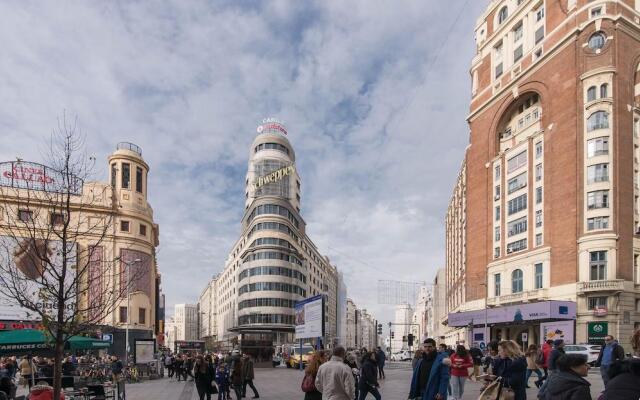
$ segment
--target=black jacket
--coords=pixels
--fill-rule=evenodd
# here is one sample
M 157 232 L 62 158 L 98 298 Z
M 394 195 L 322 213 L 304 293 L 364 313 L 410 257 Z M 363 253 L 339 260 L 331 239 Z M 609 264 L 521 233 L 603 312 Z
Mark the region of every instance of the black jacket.
M 548 369 L 553 371 L 557 369 L 556 363 L 559 357 L 565 354 L 565 352 L 563 348 L 556 348 L 554 349 L 553 349 L 549 356 Z
M 608 384 L 603 394 L 603 400 L 622 400 L 631 399 L 635 400 L 640 399 L 640 359 L 634 358 L 612 364 L 608 372 L 611 379 Z
M 514 359 L 506 358 L 498 358 L 494 364 L 494 375 L 502 377 L 505 386 L 512 388 L 515 393 L 515 400 L 526 400 L 525 382 L 527 365 L 525 357 L 518 357 Z
M 616 363 L 614 362 L 619 361 L 624 360 L 625 356 L 624 352 L 624 348 L 616 342 L 614 342 L 614 348 L 612 353 L 611 364 Z M 603 356 L 604 351 L 606 346 L 604 344 L 601 348 L 599 355 L 595 364 L 597 367 L 601 366 L 601 363 Z
M 359 382 L 360 389 L 364 389 L 370 386 L 374 387 L 378 386 L 377 377 L 377 366 L 372 360 L 368 359 L 362 364 L 361 371 L 361 378 Z
M 560 371 L 550 375 L 547 384 L 543 386 L 538 394 L 538 399 L 543 400 L 591 400 L 592 398 L 590 392 L 590 383 L 580 376 L 572 372 Z

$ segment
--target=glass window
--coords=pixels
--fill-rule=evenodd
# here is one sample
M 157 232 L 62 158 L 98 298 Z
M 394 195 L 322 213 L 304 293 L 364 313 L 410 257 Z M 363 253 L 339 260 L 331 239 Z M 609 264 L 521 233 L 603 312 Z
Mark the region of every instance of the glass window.
M 592 139 L 587 142 L 587 146 L 588 158 L 601 155 L 607 155 L 609 150 L 608 141 L 608 137 L 600 137 L 598 138 Z
M 536 242 L 536 246 L 541 246 L 543 242 L 542 241 L 542 235 L 541 233 L 537 233 L 535 238 Z
M 512 272 L 512 293 L 519 293 L 523 291 L 523 274 L 522 270 L 518 269 L 517 269 Z
M 501 176 L 500 170 L 500 166 L 498 165 L 496 166 L 495 167 L 495 180 L 499 180 Z
M 22 222 L 28 222 L 32 221 L 33 217 L 33 213 L 32 211 L 24 210 L 19 210 L 18 213 L 18 219 Z
M 120 224 L 120 230 L 123 232 L 129 232 L 129 221 L 124 221 L 123 219 Z
M 518 42 L 523 36 L 523 26 L 522 22 L 521 22 L 517 24 L 513 31 L 514 33 L 514 42 Z
M 543 265 L 542 263 L 538 263 L 534 265 L 535 269 L 535 289 L 539 289 L 543 287 Z
M 501 199 L 500 198 L 501 192 L 500 185 L 496 185 L 498 186 L 495 186 L 495 200 Z
M 537 11 L 536 9 L 536 22 L 537 22 L 541 21 L 544 17 L 545 13 L 544 7 L 540 7 Z
M 500 227 L 495 227 L 495 232 L 494 237 L 495 237 L 494 241 L 500 241 Z
M 510 173 L 526 165 L 527 161 L 527 156 L 526 151 L 524 151 L 520 153 L 513 157 L 508 160 L 508 172 Z
M 591 19 L 602 15 L 602 7 L 595 7 L 590 10 Z
M 130 164 L 128 163 L 123 163 L 122 166 L 122 185 L 121 185 L 123 189 L 129 189 L 130 181 Z
M 502 75 L 503 71 L 503 66 L 502 62 L 498 64 L 495 69 L 495 79 L 499 78 Z
M 508 237 L 510 237 L 527 231 L 527 217 L 523 217 L 508 223 L 508 228 L 507 226 L 508 233 Z
M 146 225 L 142 224 L 140 224 L 139 227 L 139 234 L 142 236 L 146 236 L 146 232 L 147 228 Z
M 525 239 L 521 239 L 507 244 L 507 254 L 510 254 L 514 252 L 525 250 L 527 247 L 527 240 Z
M 544 38 L 544 26 L 540 26 L 535 32 L 535 36 L 534 38 L 536 46 L 540 41 L 542 41 Z
M 609 217 L 607 216 L 602 216 L 598 217 L 588 218 L 587 223 L 587 230 L 589 230 L 608 229 L 609 225 Z
M 523 46 L 521 43 L 514 51 L 514 63 L 518 62 L 522 57 L 523 55 Z M 530 118 L 528 114 L 527 118 Z
M 511 200 L 509 200 L 508 205 L 508 215 L 511 215 L 527 208 L 527 194 L 525 193 Z
M 543 151 L 542 142 L 540 141 L 535 144 L 535 158 L 538 159 L 542 157 Z
M 601 49 L 605 45 L 606 39 L 605 35 L 601 32 L 598 32 L 594 34 L 589 38 L 588 45 L 590 49 L 595 50 Z
M 52 213 L 51 216 L 51 225 L 55 226 L 59 226 L 64 224 L 64 215 L 59 213 Z
M 142 168 L 138 167 L 136 167 L 136 192 L 141 193 L 143 192 L 143 172 Z
M 146 308 L 139 308 L 139 315 L 138 322 L 141 324 L 146 324 Z
M 592 165 L 587 167 L 587 177 L 588 183 L 602 182 L 606 182 L 609 180 L 608 171 L 608 163 L 603 163 L 599 164 Z
M 587 93 L 587 102 L 594 101 L 596 98 L 596 92 L 597 88 L 594 86 L 592 86 L 588 88 Z
M 535 179 L 536 181 L 540 181 L 542 178 L 543 169 L 542 164 L 537 164 L 535 168 Z
M 500 257 L 500 247 L 495 247 L 494 250 L 494 258 L 496 259 Z
M 494 294 L 496 297 L 501 295 L 500 291 L 501 281 L 501 274 L 499 273 L 495 274 L 494 275 Z
M 542 203 L 543 195 L 543 191 L 542 187 L 537 187 L 536 190 L 536 204 L 538 204 Z
M 587 205 L 588 209 L 596 209 L 607 208 L 609 207 L 608 196 L 608 190 L 598 190 L 600 191 L 587 192 Z
M 594 251 L 590 253 L 590 280 L 606 280 L 607 255 L 607 251 Z
M 526 172 L 508 180 L 508 194 L 510 194 L 526 186 L 527 182 L 527 176 Z
M 607 98 L 608 96 L 608 84 L 605 83 L 600 86 L 600 98 Z
M 507 19 L 508 15 L 508 9 L 505 5 L 502 9 L 500 9 L 498 16 L 498 23 L 500 24 L 502 23 Z
M 536 227 L 541 227 L 543 222 L 542 214 L 542 210 L 537 210 L 535 213 L 535 221 Z
M 609 114 L 605 111 L 597 111 L 590 115 L 587 121 L 587 131 L 590 132 L 599 129 L 605 129 L 609 128 L 608 118 Z
M 495 209 L 495 220 L 498 221 L 500 220 L 500 206 L 496 206 Z
M 589 297 L 588 300 L 588 309 L 591 310 L 603 308 L 607 308 L 607 297 Z
M 111 185 L 114 189 L 116 185 L 116 182 L 117 172 L 116 163 L 112 163 L 111 166 Z
M 123 306 L 119 307 L 119 319 L 121 323 L 126 323 L 127 321 L 127 307 L 121 307 Z

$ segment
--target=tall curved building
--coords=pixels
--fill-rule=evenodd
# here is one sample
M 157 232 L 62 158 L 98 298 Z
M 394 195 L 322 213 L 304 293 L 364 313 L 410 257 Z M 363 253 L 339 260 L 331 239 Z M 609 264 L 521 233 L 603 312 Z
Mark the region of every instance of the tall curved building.
M 338 273 L 327 257 L 321 255 L 305 231 L 306 224 L 301 215 L 301 179 L 296 168 L 295 152 L 288 138 L 286 129 L 278 120 L 266 119 L 257 128 L 258 133 L 250 148 L 248 167 L 245 182 L 245 210 L 241 224 L 242 234 L 231 251 L 223 272 L 212 280 L 203 291 L 199 301 L 202 318 L 201 334 L 210 348 L 230 348 L 238 343 L 245 352 L 253 353 L 258 359 L 267 359 L 274 345 L 293 343 L 295 302 L 320 294 L 326 295 L 325 345 L 329 347 L 337 340 L 337 305 Z

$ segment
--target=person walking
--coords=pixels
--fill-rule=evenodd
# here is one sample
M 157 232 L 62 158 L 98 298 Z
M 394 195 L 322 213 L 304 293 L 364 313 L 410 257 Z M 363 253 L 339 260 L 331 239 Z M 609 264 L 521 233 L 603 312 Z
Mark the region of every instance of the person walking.
M 34 384 L 34 379 L 35 367 L 32 359 L 30 354 L 21 359 L 19 366 L 21 377 L 26 381 L 24 385 L 30 389 Z
M 195 362 L 193 372 L 194 379 L 199 398 L 199 400 L 204 400 L 205 396 L 207 400 L 211 400 L 211 391 L 212 383 L 215 379 L 214 372 L 208 362 L 207 363 L 202 355 L 198 355 Z
M 174 372 L 174 360 L 173 355 L 170 354 L 165 357 L 165 361 L 164 362 L 166 367 L 168 371 L 168 376 L 170 379 L 173 378 Z
M 122 361 L 117 358 L 116 356 L 112 356 L 111 361 L 110 370 L 111 368 L 112 379 L 114 384 L 115 384 L 119 381 L 123 371 L 124 366 L 123 365 Z
M 318 391 L 322 393 L 322 400 L 350 400 L 354 399 L 354 387 L 355 383 L 351 369 L 344 362 L 344 358 L 346 354 L 345 348 L 341 346 L 336 346 L 333 350 L 331 359 L 320 366 L 317 373 L 315 385 Z
M 384 366 L 385 366 L 386 356 L 384 352 L 385 351 L 382 351 L 381 347 L 377 347 L 377 349 L 375 353 L 375 357 L 377 365 L 378 373 L 378 378 L 381 379 L 385 379 Z
M 459 345 L 456 348 L 456 352 L 451 357 L 451 371 L 450 369 L 451 377 L 450 381 L 451 383 L 451 400 L 462 400 L 463 398 L 465 382 L 469 375 L 467 370 L 473 366 L 473 360 L 471 356 L 463 345 Z
M 587 362 L 587 356 L 580 354 L 564 354 L 556 360 L 557 371 L 552 374 L 544 387 L 540 391 L 537 396 L 539 400 L 591 400 L 590 384 L 585 378 L 588 374 L 589 366 Z
M 174 361 L 174 371 L 178 382 L 180 381 L 184 374 L 183 370 L 184 366 L 184 360 L 182 356 L 178 355 Z M 186 376 L 184 376 L 184 380 L 186 381 Z
M 527 362 L 527 369 L 525 381 L 526 384 L 526 388 L 530 388 L 528 383 L 530 378 L 533 373 L 537 373 L 536 374 L 538 378 L 535 382 L 536 387 L 540 387 L 543 377 L 541 372 L 536 362 L 539 356 L 540 352 L 537 345 L 531 344 L 528 349 L 525 355 Z
M 246 393 L 247 385 L 251 388 L 254 394 L 253 400 L 259 398 L 258 392 L 253 382 L 255 377 L 254 370 L 254 362 L 249 354 L 244 354 L 242 365 L 243 384 L 242 389 L 242 396 L 246 398 Z
M 625 356 L 624 349 L 612 335 L 606 335 L 604 341 L 605 341 L 605 345 L 601 347 L 599 355 L 597 360 L 595 366 L 600 368 L 600 373 L 604 383 L 605 388 L 607 387 L 609 380 L 609 368 L 615 362 L 624 360 Z
M 377 379 L 379 368 L 376 364 L 377 352 L 372 352 L 370 353 L 366 353 L 362 360 L 361 376 L 359 382 L 359 400 L 363 400 L 367 397 L 368 393 L 372 394 L 376 400 L 380 400 L 381 396 L 378 390 L 379 385 Z
M 305 375 L 302 383 L 301 388 L 305 394 L 304 400 L 322 400 L 322 393 L 318 391 L 318 390 L 315 384 L 318 371 L 319 368 L 326 360 L 324 356 L 324 352 L 318 351 L 313 354 L 310 361 L 305 369 Z
M 640 399 L 640 329 L 636 329 L 631 338 L 631 343 L 633 351 L 631 358 L 615 362 L 610 365 L 609 371 L 609 380 L 602 395 L 602 400 L 620 400 L 631 399 L 635 400 Z
M 229 373 L 223 362 L 220 362 L 216 372 L 215 379 L 218 386 L 218 400 L 230 400 L 229 392 L 228 387 L 229 389 Z
M 428 337 L 423 343 L 423 349 L 422 358 L 417 362 L 413 372 L 409 396 L 410 399 L 429 400 L 443 400 L 447 398 L 450 377 L 450 373 L 449 369 L 451 362 L 446 352 L 438 353 L 436 350 L 436 341 Z
M 194 381 L 195 379 L 193 374 L 192 373 L 194 365 L 194 360 L 190 353 L 189 355 L 187 355 L 187 356 L 183 366 L 184 376 L 185 381 L 187 380 L 187 376 L 191 377 L 190 381 Z
M 525 358 L 517 342 L 510 340 L 502 340 L 498 346 L 498 353 L 499 357 L 494 366 L 495 371 L 490 378 L 495 379 L 500 377 L 504 387 L 509 388 L 513 391 L 515 396 L 514 400 L 526 400 L 526 396 L 525 379 L 527 366 Z
M 470 348 L 469 353 L 472 359 L 473 363 L 473 380 L 477 380 L 479 375 L 480 366 L 482 363 L 482 350 L 478 347 L 475 344 L 474 346 Z
M 565 354 L 564 348 L 565 344 L 563 339 L 558 339 L 553 342 L 554 347 L 550 354 L 548 364 L 548 368 L 550 373 L 554 373 L 557 369 L 556 360 L 561 356 Z
M 231 360 L 230 381 L 233 389 L 236 395 L 237 400 L 241 400 L 242 394 L 243 375 L 242 362 L 239 350 L 233 350 Z

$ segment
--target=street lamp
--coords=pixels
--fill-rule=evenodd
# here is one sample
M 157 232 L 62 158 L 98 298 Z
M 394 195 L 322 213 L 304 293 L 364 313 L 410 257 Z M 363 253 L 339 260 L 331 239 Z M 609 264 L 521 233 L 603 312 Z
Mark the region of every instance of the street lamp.
M 124 264 L 127 265 L 127 319 L 125 339 L 126 345 L 126 361 L 128 365 L 129 359 L 130 346 L 129 343 L 129 328 L 131 319 L 130 300 L 130 287 L 131 289 L 130 274 L 131 266 L 142 261 L 138 258 L 130 262 L 123 261 Z

